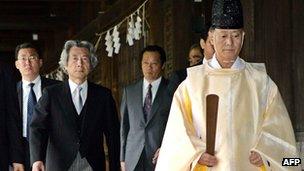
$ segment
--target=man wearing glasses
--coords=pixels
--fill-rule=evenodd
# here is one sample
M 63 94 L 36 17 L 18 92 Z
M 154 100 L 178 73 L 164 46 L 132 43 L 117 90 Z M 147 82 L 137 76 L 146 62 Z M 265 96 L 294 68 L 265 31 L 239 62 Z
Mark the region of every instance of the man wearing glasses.
M 23 156 L 19 156 L 14 160 L 19 160 L 18 162 L 13 164 L 14 169 L 24 167 L 25 171 L 31 170 L 30 164 L 29 141 L 29 134 L 28 130 L 30 121 L 33 113 L 33 109 L 42 94 L 42 91 L 44 87 L 60 82 L 54 80 L 48 79 L 40 76 L 40 69 L 43 62 L 38 49 L 34 44 L 28 43 L 24 43 L 17 46 L 15 50 L 15 57 L 16 59 L 15 64 L 16 68 L 20 71 L 22 80 L 17 83 L 17 88 L 19 107 L 20 114 L 16 117 L 20 122 L 19 129 L 20 135 L 20 139 L 15 141 L 20 141 L 22 145 L 20 148 L 22 152 Z M 16 164 L 21 163 L 23 164 Z

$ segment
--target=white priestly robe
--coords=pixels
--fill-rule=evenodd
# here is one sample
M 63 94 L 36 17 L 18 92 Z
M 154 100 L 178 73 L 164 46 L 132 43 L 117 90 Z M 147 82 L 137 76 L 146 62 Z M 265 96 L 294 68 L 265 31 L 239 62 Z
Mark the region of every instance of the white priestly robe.
M 219 104 L 217 121 L 215 150 L 218 163 L 216 166 L 208 168 L 208 170 L 225 171 L 248 171 L 262 169 L 252 165 L 249 161 L 250 151 L 256 151 L 262 156 L 264 164 L 263 170 L 271 170 L 275 171 L 286 170 L 300 170 L 300 167 L 282 167 L 282 159 L 287 158 L 298 157 L 293 130 L 288 113 L 277 87 L 267 74 L 264 64 L 248 63 L 240 59 L 244 66 L 241 70 L 231 69 L 213 69 L 207 63 L 194 67 L 188 68 L 188 75 L 184 82 L 181 83 L 174 95 L 165 133 L 156 167 L 156 171 L 184 171 L 193 170 L 197 171 L 197 162 L 200 156 L 205 152 L 206 132 L 206 96 L 209 94 L 215 94 L 219 96 Z

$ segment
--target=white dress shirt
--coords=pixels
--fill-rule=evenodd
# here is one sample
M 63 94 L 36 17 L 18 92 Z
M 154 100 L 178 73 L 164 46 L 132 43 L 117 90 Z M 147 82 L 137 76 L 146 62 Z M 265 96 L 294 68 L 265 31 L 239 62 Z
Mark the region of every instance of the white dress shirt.
M 202 64 L 204 64 L 208 62 L 208 61 L 204 56 Z
M 144 101 L 149 88 L 149 84 L 153 85 L 152 86 L 151 90 L 152 92 L 152 105 L 155 98 L 157 91 L 161 81 L 162 77 L 160 77 L 151 83 L 149 83 L 144 77 L 143 82 L 143 103 L 144 105 Z
M 70 79 L 68 80 L 70 89 L 73 102 L 73 103 L 76 108 L 77 102 L 76 97 L 75 97 L 77 93 L 76 94 L 77 88 L 77 87 L 81 87 L 82 89 L 82 91 L 80 93 L 82 100 L 82 105 L 83 107 L 87 98 L 88 87 L 88 83 L 87 80 L 80 85 L 79 85 L 75 83 L 71 80 Z M 78 114 L 80 114 L 79 112 Z
M 23 120 L 23 129 L 22 131 L 23 137 L 27 137 L 27 111 L 28 99 L 31 87 L 29 85 L 30 83 L 34 83 L 33 90 L 35 94 L 37 102 L 39 102 L 38 101 L 42 95 L 41 86 L 41 78 L 39 75 L 36 79 L 31 82 L 24 80 L 22 80 L 22 93 L 23 97 L 22 101 L 22 105 L 23 111 L 22 109 L 23 115 L 22 114 Z
M 219 63 L 215 55 L 215 53 L 212 58 L 212 60 L 211 58 L 208 62 L 208 64 L 211 68 L 218 69 L 222 69 L 222 68 Z M 241 62 L 240 58 L 238 56 L 235 61 L 231 67 L 231 69 L 234 69 L 239 70 L 245 67 L 245 64 Z

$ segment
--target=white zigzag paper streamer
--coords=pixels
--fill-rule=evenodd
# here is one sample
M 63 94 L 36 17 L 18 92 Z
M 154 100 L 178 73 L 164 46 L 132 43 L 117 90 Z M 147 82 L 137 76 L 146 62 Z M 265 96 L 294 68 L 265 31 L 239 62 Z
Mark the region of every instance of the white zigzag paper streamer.
M 142 25 L 141 22 L 142 20 L 139 15 L 139 11 L 138 9 L 137 14 L 138 14 L 136 20 L 134 32 L 134 38 L 137 40 L 139 40 L 141 36 L 142 31 L 141 30 Z
M 110 30 L 108 30 L 106 35 L 105 37 L 106 43 L 105 41 L 106 48 L 107 53 L 108 51 L 108 57 L 112 57 L 113 55 L 113 45 L 112 36 L 110 34 Z
M 127 41 L 130 47 L 131 46 L 134 44 L 133 38 L 134 40 L 134 26 L 133 13 L 130 17 L 130 19 L 128 23 L 127 36 Z
M 118 54 L 119 53 L 120 45 L 121 47 L 119 35 L 118 28 L 119 27 L 115 26 L 112 34 L 114 45 L 114 53 Z

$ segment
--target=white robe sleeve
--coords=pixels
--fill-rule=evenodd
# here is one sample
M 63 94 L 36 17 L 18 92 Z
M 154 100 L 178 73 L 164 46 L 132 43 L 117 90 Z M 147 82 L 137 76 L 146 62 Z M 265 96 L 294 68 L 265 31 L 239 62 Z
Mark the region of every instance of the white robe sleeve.
M 162 143 L 159 157 L 157 163 L 156 167 L 156 171 L 170 171 L 168 170 L 177 171 L 187 171 L 191 169 L 191 165 L 193 168 L 194 166 L 201 155 L 205 150 L 205 142 L 198 138 L 196 135 L 192 122 L 191 102 L 190 100 L 185 82 L 183 82 L 179 87 L 175 93 L 173 99 L 169 116 L 166 129 Z
M 268 87 L 269 85 L 269 92 L 267 101 L 266 110 L 264 114 L 264 119 L 259 137 L 257 142 L 253 150 L 258 152 L 262 157 L 264 161 L 264 164 L 268 170 L 282 171 L 289 170 L 300 170 L 300 167 L 292 167 L 282 166 L 282 162 L 283 158 L 293 158 L 298 157 L 296 146 L 294 133 L 290 119 L 287 111 L 283 101 L 277 87 L 273 81 L 269 77 Z

